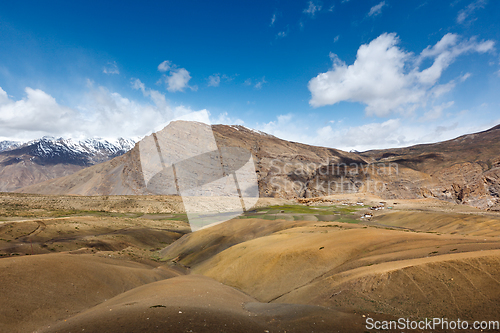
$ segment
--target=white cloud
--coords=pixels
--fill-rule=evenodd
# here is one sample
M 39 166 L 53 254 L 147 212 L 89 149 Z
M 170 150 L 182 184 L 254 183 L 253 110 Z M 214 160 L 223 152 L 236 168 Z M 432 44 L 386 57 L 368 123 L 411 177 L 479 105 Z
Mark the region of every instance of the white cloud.
M 164 72 L 168 71 L 171 67 L 172 64 L 171 61 L 166 60 L 164 61 L 158 65 L 158 71 L 163 72 Z
M 479 125 L 472 125 L 468 123 L 464 126 L 459 126 L 458 122 L 438 122 L 431 120 L 416 123 L 412 120 L 395 118 L 380 122 L 374 122 L 356 126 L 347 126 L 341 121 L 331 122 L 327 126 L 311 128 L 304 123 L 304 117 L 291 114 L 279 115 L 275 120 L 265 123 L 256 125 L 257 129 L 276 136 L 283 139 L 308 144 L 335 148 L 347 151 L 353 150 L 363 151 L 374 149 L 405 147 L 417 144 L 437 142 L 454 138 L 467 133 L 473 133 L 487 129 L 497 124 L 500 120 L 492 121 L 486 124 Z M 461 117 L 466 112 L 461 112 L 456 115 Z
M 457 23 L 461 24 L 465 23 L 468 17 L 469 17 L 478 9 L 484 8 L 487 3 L 487 0 L 476 0 L 471 3 L 463 9 L 459 11 L 457 18 Z
M 276 20 L 276 13 L 274 13 L 271 19 L 270 27 L 271 26 L 273 26 Z
M 423 50 L 420 55 L 416 56 L 397 47 L 399 40 L 395 33 L 383 34 L 368 44 L 362 45 L 358 50 L 355 62 L 351 65 L 347 65 L 334 54 L 330 54 L 333 64 L 332 69 L 311 79 L 308 86 L 312 96 L 310 102 L 313 107 L 336 104 L 341 101 L 359 102 L 366 105 L 366 111 L 367 115 L 387 116 L 391 113 L 410 114 L 420 107 L 424 107 L 430 98 L 435 98 L 444 92 L 453 89 L 454 81 L 441 85 L 437 84 L 444 70 L 460 55 L 473 52 L 483 53 L 494 50 L 494 41 L 488 41 L 477 42 L 474 38 L 461 41 L 458 35 L 446 34 L 438 43 Z M 430 59 L 434 62 L 427 68 L 420 70 L 420 65 L 426 59 Z
M 474 38 L 460 42 L 459 41 L 459 36 L 454 34 L 448 33 L 435 45 L 431 47 L 429 46 L 422 51 L 417 61 L 418 65 L 427 58 L 434 58 L 433 64 L 428 68 L 417 73 L 419 79 L 422 83 L 433 84 L 440 78 L 442 73 L 459 55 L 470 52 L 484 53 L 494 50 L 494 42 L 490 40 L 478 43 Z
M 440 104 L 440 105 L 435 106 L 430 110 L 424 114 L 424 116 L 419 120 L 424 122 L 427 121 L 434 120 L 440 118 L 442 115 L 443 110 L 444 110 L 454 105 L 454 101 L 448 101 L 450 102 Z
M 28 86 L 25 90 L 26 97 L 17 101 L 10 99 L 4 90 L 0 87 L 0 132 L 4 137 L 23 138 L 27 132 L 45 133 L 49 133 L 53 132 L 60 133 L 74 126 L 75 121 L 80 121 L 80 115 L 73 109 L 59 105 L 53 97 L 38 89 L 33 89 Z
M 214 74 L 208 77 L 208 86 L 214 87 L 218 87 L 220 85 L 221 77 L 220 79 L 220 74 Z
M 339 40 L 340 36 L 341 35 L 337 35 L 336 37 L 335 35 L 334 42 L 335 43 Z
M 293 121 L 294 116 L 292 114 L 278 115 L 275 120 L 263 124 L 257 123 L 255 128 L 264 132 L 271 134 L 283 139 L 297 142 L 310 143 L 311 139 L 306 132 L 303 124 L 297 121 Z
M 307 8 L 303 10 L 303 12 L 311 16 L 314 16 L 316 12 L 317 12 L 321 11 L 322 7 L 321 5 L 314 2 L 314 1 L 310 1 L 308 2 L 308 6 Z
M 372 123 L 354 127 L 350 127 L 344 130 L 345 134 L 338 138 L 340 144 L 345 147 L 352 146 L 352 149 L 362 150 L 365 147 L 374 147 L 384 145 L 398 145 L 402 139 L 399 133 L 401 123 L 399 119 L 390 119 L 381 123 Z
M 162 80 L 163 79 L 169 92 L 174 92 L 179 91 L 183 92 L 186 87 L 194 91 L 195 91 L 199 88 L 196 86 L 189 86 L 189 82 L 191 78 L 190 73 L 184 68 L 179 68 L 174 64 L 170 61 L 166 60 L 158 65 L 158 71 L 164 73 L 169 72 L 169 74 L 163 74 Z
M 243 84 L 247 86 L 250 86 L 252 84 L 252 80 L 249 78 L 245 80 Z
M 335 7 L 335 5 L 331 5 L 328 10 L 329 12 L 333 12 L 333 11 Z
M 6 92 L 0 87 L 0 106 L 1 106 L 10 102 L 9 98 Z
M 237 125 L 244 125 L 244 121 L 238 118 L 229 117 L 227 112 L 222 112 L 224 113 L 220 113 L 217 118 L 212 118 L 211 120 L 212 124 L 218 124 Z
M 264 79 L 266 78 L 264 76 L 260 81 L 256 83 L 254 87 L 257 89 L 261 89 L 263 85 L 264 84 L 268 82 Z
M 373 123 L 352 127 L 339 127 L 341 122 L 337 122 L 338 126 L 330 125 L 311 129 L 304 125 L 301 117 L 296 117 L 292 114 L 279 115 L 276 120 L 261 124 L 257 124 L 257 129 L 276 136 L 282 139 L 309 144 L 340 149 L 348 151 L 352 149 L 361 150 L 388 147 L 394 147 L 403 145 L 407 142 L 405 138 L 401 133 L 401 121 L 398 119 L 390 119 L 382 123 Z
M 179 68 L 179 69 L 172 70 L 170 71 L 170 75 L 165 78 L 165 81 L 167 85 L 167 90 L 170 92 L 180 91 L 184 91 L 185 88 L 190 86 L 188 84 L 188 83 L 191 78 L 190 74 L 187 70 L 183 68 Z M 192 88 L 190 87 L 192 90 L 196 90 L 196 88 Z
M 229 76 L 225 74 L 223 74 L 222 76 L 222 80 L 223 79 L 227 82 L 229 82 L 233 81 L 235 77 L 239 75 L 240 74 L 235 74 L 231 76 Z
M 173 117 L 170 113 L 170 109 L 166 100 L 165 95 L 156 90 L 150 89 L 145 87 L 144 83 L 143 83 L 138 79 L 136 79 L 132 81 L 132 88 L 137 90 L 141 90 L 144 96 L 150 98 L 158 109 L 163 110 L 169 115 L 167 116 Z
M 108 74 L 120 74 L 118 67 L 116 62 L 115 61 L 113 62 L 108 62 L 107 67 L 106 65 L 103 69 L 103 73 Z
M 459 78 L 461 82 L 463 82 L 467 80 L 472 74 L 470 73 L 466 73 Z
M 368 16 L 376 16 L 382 13 L 382 8 L 386 5 L 385 1 L 383 1 L 378 4 L 372 7 L 371 8 L 368 14 Z
M 132 81 L 132 87 L 141 91 L 152 103 L 143 103 L 126 98 L 103 87 L 95 87 L 89 82 L 88 90 L 81 99 L 83 102 L 75 107 L 68 107 L 60 104 L 51 96 L 42 90 L 26 87 L 25 92 L 25 97 L 19 100 L 10 99 L 4 90 L 0 88 L 0 137 L 21 140 L 28 140 L 38 138 L 45 135 L 79 138 L 94 137 L 114 138 L 123 137 L 142 137 L 160 124 L 164 124 L 176 117 L 193 112 L 194 111 L 181 105 L 173 107 L 168 104 L 164 95 L 155 90 L 149 89 L 139 80 Z
M 287 32 L 285 31 L 281 31 L 283 32 L 279 32 L 276 36 L 278 38 L 283 38 L 287 36 Z

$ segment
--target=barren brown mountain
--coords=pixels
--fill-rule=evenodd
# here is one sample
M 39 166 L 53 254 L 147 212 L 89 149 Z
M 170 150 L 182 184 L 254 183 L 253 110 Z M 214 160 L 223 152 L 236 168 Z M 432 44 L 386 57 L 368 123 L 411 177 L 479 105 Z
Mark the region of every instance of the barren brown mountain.
M 259 192 L 261 197 L 299 198 L 321 196 L 338 193 L 371 193 L 387 199 L 409 199 L 430 197 L 492 210 L 500 209 L 500 125 L 480 133 L 466 135 L 444 142 L 393 149 L 370 151 L 362 153 L 350 153 L 334 149 L 307 145 L 284 140 L 240 126 L 212 125 L 218 147 L 240 147 L 248 149 L 253 155 L 258 176 Z M 24 193 L 98 195 L 121 194 L 152 194 L 146 188 L 142 174 L 139 148 L 137 144 L 131 151 L 110 161 L 87 168 L 67 176 L 20 189 Z M 189 122 L 179 121 L 170 124 L 164 130 L 168 131 L 170 126 L 187 132 L 191 126 Z
M 473 134 L 464 135 L 452 140 L 431 144 L 425 144 L 404 148 L 369 151 L 359 154 L 371 163 L 397 164 L 400 171 L 407 170 L 413 170 L 415 176 L 421 176 L 413 180 L 401 178 L 398 182 L 389 183 L 387 192 L 397 192 L 397 186 L 407 189 L 405 198 L 418 197 L 433 197 L 462 203 L 481 208 L 500 209 L 500 124 L 488 130 Z

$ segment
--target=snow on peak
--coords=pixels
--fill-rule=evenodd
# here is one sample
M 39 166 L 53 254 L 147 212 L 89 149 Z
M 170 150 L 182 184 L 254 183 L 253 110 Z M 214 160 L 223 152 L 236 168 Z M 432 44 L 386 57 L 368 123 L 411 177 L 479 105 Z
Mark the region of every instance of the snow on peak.
M 71 163 L 78 160 L 78 163 L 91 164 L 99 163 L 125 153 L 134 147 L 136 141 L 122 138 L 114 139 L 91 138 L 80 140 L 59 137 L 45 136 L 41 138 L 24 143 L 13 141 L 0 141 L 0 151 L 12 150 L 16 148 L 25 147 L 29 149 L 28 155 L 41 158 L 44 160 L 58 159 L 56 160 Z

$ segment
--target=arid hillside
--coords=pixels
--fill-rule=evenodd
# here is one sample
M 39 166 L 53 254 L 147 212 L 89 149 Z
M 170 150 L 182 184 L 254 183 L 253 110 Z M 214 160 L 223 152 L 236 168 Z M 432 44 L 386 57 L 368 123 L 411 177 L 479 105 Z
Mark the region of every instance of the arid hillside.
M 218 147 L 237 147 L 244 148 L 252 153 L 258 178 L 260 197 L 296 197 L 295 191 L 300 191 L 300 186 L 294 176 L 288 174 L 295 165 L 310 164 L 306 172 L 313 172 L 318 166 L 327 161 L 338 163 L 365 163 L 363 159 L 355 154 L 329 148 L 311 146 L 279 139 L 273 136 L 260 132 L 253 131 L 241 126 L 214 125 L 212 128 L 214 137 Z M 146 188 L 142 171 L 139 143 L 129 152 L 112 160 L 85 169 L 68 176 L 59 178 L 23 188 L 18 191 L 23 193 L 56 194 L 101 195 L 153 194 Z M 178 121 L 172 123 L 161 131 L 170 132 L 174 131 L 185 135 L 192 142 L 196 142 L 196 133 L 198 126 L 208 126 L 202 124 L 183 121 Z M 275 182 L 278 186 L 269 186 Z
M 417 321 L 435 317 L 451 320 L 484 320 L 495 324 L 500 310 L 500 214 L 436 199 L 390 200 L 382 204 L 377 196 L 362 194 L 337 195 L 303 200 L 303 204 L 279 199 L 264 199 L 258 207 L 226 222 L 191 233 L 186 214 L 180 212 L 180 198 L 173 196 L 48 196 L 21 194 L 1 194 L 0 199 L 0 309 L 0 332 L 156 332 L 160 331 L 227 332 L 367 332 L 367 320 L 396 320 L 400 318 Z M 423 332 L 451 332 L 440 328 Z
M 402 169 L 410 169 L 416 171 L 414 174 L 422 173 L 422 179 L 427 179 L 426 184 L 412 189 L 418 197 L 432 197 L 440 199 L 450 200 L 482 208 L 500 209 L 500 124 L 486 131 L 462 136 L 455 139 L 433 144 L 418 145 L 404 148 L 369 151 L 359 154 L 371 163 L 396 164 Z
M 371 193 L 386 199 L 402 199 L 433 198 L 470 205 L 476 207 L 495 210 L 500 208 L 500 126 L 495 127 L 487 131 L 463 136 L 456 139 L 438 143 L 402 148 L 360 153 L 349 153 L 334 149 L 307 145 L 286 141 L 264 133 L 251 130 L 241 126 L 212 125 L 212 130 L 218 147 L 237 147 L 246 149 L 252 153 L 257 174 L 259 196 L 264 197 L 291 198 L 304 198 L 343 193 Z M 153 194 L 146 186 L 142 170 L 139 143 L 129 152 L 112 160 L 82 170 L 67 176 L 20 189 L 22 193 L 92 195 Z M 171 124 L 161 131 L 184 133 L 190 142 L 196 142 L 196 131 L 191 122 L 179 121 Z

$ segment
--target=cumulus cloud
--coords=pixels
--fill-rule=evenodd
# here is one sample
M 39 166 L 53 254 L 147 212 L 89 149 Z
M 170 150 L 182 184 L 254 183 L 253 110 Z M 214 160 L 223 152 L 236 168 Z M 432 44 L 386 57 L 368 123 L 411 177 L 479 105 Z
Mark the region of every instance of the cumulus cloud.
M 321 4 L 318 4 L 313 1 L 309 1 L 308 3 L 308 7 L 302 11 L 312 17 L 316 14 L 314 13 L 321 11 L 322 7 Z
M 129 137 L 133 138 L 142 137 L 160 124 L 165 124 L 174 118 L 193 112 L 190 108 L 181 105 L 175 106 L 170 106 L 164 95 L 155 90 L 149 89 L 139 80 L 132 81 L 132 87 L 140 91 L 148 98 L 150 102 L 140 102 L 124 97 L 101 86 L 95 87 L 89 82 L 88 90 L 81 99 L 82 103 L 73 107 L 64 106 L 59 104 L 54 97 L 39 89 L 25 88 L 25 98 L 17 100 L 10 98 L 4 90 L 0 87 L 0 132 L 3 139 L 7 138 L 21 140 L 35 139 L 45 135 L 79 138 L 92 137 L 103 137 L 108 138 Z
M 290 113 L 278 116 L 270 122 L 256 125 L 257 129 L 287 140 L 309 144 L 340 149 L 346 151 L 354 150 L 363 151 L 374 149 L 404 147 L 424 143 L 436 142 L 453 138 L 464 134 L 477 132 L 491 127 L 498 124 L 498 120 L 481 126 L 473 125 L 460 126 L 456 120 L 452 123 L 431 121 L 423 122 L 415 122 L 411 120 L 395 118 L 380 122 L 373 122 L 356 126 L 349 126 L 340 121 L 329 121 L 326 126 L 306 125 L 303 116 L 296 116 Z
M 368 16 L 376 16 L 382 13 L 382 8 L 386 5 L 385 1 L 383 1 L 378 4 L 372 7 L 371 8 L 368 14 Z
M 463 9 L 459 11 L 457 18 L 457 23 L 462 24 L 466 23 L 467 19 L 468 18 L 477 10 L 483 8 L 484 8 L 487 3 L 487 0 L 476 0 L 471 3 Z
M 158 65 L 158 71 L 163 72 L 165 72 L 169 70 L 171 66 L 171 61 L 166 60 L 164 61 Z
M 59 105 L 53 97 L 38 89 L 33 89 L 28 86 L 25 90 L 26 97 L 17 101 L 10 99 L 4 90 L 0 87 L 0 133 L 5 137 L 22 137 L 25 132 L 48 133 L 54 131 L 60 133 L 74 126 L 75 121 L 81 121 L 80 115 L 73 109 Z
M 193 90 L 197 90 L 197 88 L 188 86 L 188 83 L 191 78 L 190 74 L 187 70 L 183 68 L 179 68 L 171 71 L 169 76 L 166 76 L 165 81 L 167 85 L 167 89 L 169 92 L 182 91 L 187 87 Z
M 113 62 L 108 62 L 107 67 L 106 65 L 103 69 L 103 73 L 108 74 L 120 74 L 118 67 L 116 62 L 115 61 Z
M 189 86 L 189 82 L 191 78 L 190 73 L 184 68 L 179 68 L 174 64 L 170 61 L 166 60 L 158 65 L 158 71 L 165 73 L 162 78 L 166 85 L 168 92 L 184 91 L 185 87 L 195 91 L 197 90 L 197 86 Z
M 304 121 L 300 117 L 296 117 L 292 114 L 279 115 L 275 120 L 266 123 L 257 125 L 257 129 L 276 136 L 280 138 L 292 141 L 321 146 L 331 147 L 348 151 L 352 149 L 361 150 L 376 148 L 401 146 L 407 142 L 400 132 L 402 122 L 398 119 L 390 119 L 382 123 L 373 123 L 352 127 L 343 127 L 331 125 L 315 128 L 308 128 L 308 126 L 304 126 Z
M 479 42 L 474 38 L 461 40 L 459 36 L 451 33 L 447 34 L 433 46 L 429 46 L 416 56 L 398 47 L 399 40 L 395 33 L 387 34 L 386 32 L 368 44 L 362 45 L 358 50 L 355 62 L 350 66 L 339 59 L 337 55 L 330 54 L 333 65 L 331 69 L 325 73 L 321 73 L 310 81 L 308 85 L 311 95 L 310 104 L 314 107 L 335 104 L 342 101 L 358 102 L 367 105 L 365 110 L 368 115 L 386 116 L 392 113 L 408 114 L 420 107 L 424 107 L 430 98 L 435 98 L 440 93 L 453 88 L 454 82 L 443 85 L 437 84 L 444 70 L 460 55 L 473 52 L 482 53 L 494 50 L 494 42 L 490 40 Z M 433 63 L 425 69 L 420 69 L 421 64 L 428 59 Z
M 214 87 L 218 87 L 220 85 L 221 77 L 220 79 L 220 74 L 214 74 L 208 77 L 208 86 Z

